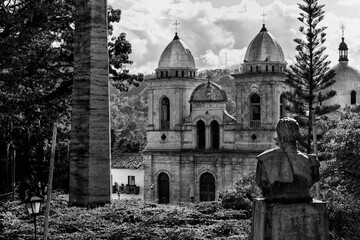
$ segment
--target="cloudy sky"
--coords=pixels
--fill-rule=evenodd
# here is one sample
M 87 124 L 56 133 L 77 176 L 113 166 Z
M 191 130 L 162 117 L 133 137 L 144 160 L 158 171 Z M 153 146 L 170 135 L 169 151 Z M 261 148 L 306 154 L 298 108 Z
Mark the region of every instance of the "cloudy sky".
M 297 4 L 303 0 L 108 0 L 109 5 L 122 10 L 122 18 L 119 24 L 116 24 L 114 34 L 125 32 L 133 48 L 133 52 L 130 56 L 134 63 L 129 69 L 134 73 L 152 73 L 157 66 L 160 55 L 164 49 L 172 39 L 175 33 L 174 20 L 180 21 L 178 32 L 181 40 L 186 43 L 195 58 L 196 66 L 201 70 L 205 69 L 224 68 L 227 56 L 227 66 L 242 64 L 246 50 L 250 42 L 260 30 L 263 22 L 262 12 L 266 13 L 265 21 L 268 31 L 272 33 L 282 46 L 287 62 L 291 64 L 295 55 L 295 46 L 293 39 L 301 36 L 298 30 L 300 24 L 297 19 L 300 11 Z M 319 0 L 320 4 L 325 4 L 325 19 L 321 22 L 321 26 L 327 26 L 327 40 L 325 44 L 332 66 L 338 62 L 338 47 L 341 40 L 341 25 L 345 24 L 345 40 L 349 48 L 349 64 L 360 70 L 360 0 Z

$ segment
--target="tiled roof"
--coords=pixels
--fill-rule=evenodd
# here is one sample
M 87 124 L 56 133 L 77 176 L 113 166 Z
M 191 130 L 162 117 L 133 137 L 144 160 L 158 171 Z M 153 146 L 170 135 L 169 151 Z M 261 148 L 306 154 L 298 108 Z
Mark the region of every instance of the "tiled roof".
M 141 167 L 143 163 L 143 155 L 140 153 L 124 153 L 112 151 L 111 164 L 111 168 L 120 168 L 133 169 L 137 169 Z

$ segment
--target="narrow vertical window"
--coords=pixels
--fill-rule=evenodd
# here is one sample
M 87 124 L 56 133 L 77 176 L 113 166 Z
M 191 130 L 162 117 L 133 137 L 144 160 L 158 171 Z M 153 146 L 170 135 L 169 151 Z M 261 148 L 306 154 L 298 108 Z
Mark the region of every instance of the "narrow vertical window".
M 352 90 L 354 91 L 351 91 L 350 95 L 350 99 L 351 105 L 356 104 L 356 91 Z
M 160 114 L 161 118 L 160 129 L 163 130 L 169 130 L 170 126 L 170 102 L 168 98 L 167 97 L 163 97 L 161 100 L 161 112 Z
M 163 71 L 161 71 L 161 77 L 163 77 Z
M 185 76 L 183 69 L 181 72 L 181 76 L 184 77 L 184 74 Z
M 168 71 L 165 72 L 166 77 L 168 77 Z
M 175 74 L 175 76 L 178 77 L 178 71 L 176 69 Z
M 285 98 L 283 92 L 280 96 L 280 119 L 284 117 L 285 117 Z
M 199 120 L 196 125 L 197 131 L 197 148 L 200 149 L 205 149 L 206 140 L 206 136 L 205 123 L 201 120 Z
M 268 72 L 268 66 L 266 66 L 266 72 Z
M 260 126 L 261 117 L 260 100 L 260 96 L 257 94 L 252 94 L 250 97 L 250 127 L 255 128 L 259 128 Z
M 135 176 L 128 176 L 128 185 L 132 186 L 135 185 Z
M 275 68 L 276 67 L 272 66 L 272 72 L 275 72 Z
M 211 122 L 211 145 L 212 149 L 219 149 L 220 143 L 220 133 L 219 126 L 218 122 L 214 120 L 214 121 Z

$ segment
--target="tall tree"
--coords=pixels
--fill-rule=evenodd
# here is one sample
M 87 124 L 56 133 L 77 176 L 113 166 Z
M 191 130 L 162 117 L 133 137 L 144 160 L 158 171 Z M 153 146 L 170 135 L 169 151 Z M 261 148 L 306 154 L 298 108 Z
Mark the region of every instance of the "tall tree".
M 71 89 L 73 81 L 74 55 L 74 22 L 75 0 L 10 0 L 8 1 L 0 1 L 0 155 L 0 164 L 8 166 L 10 161 L 6 156 L 6 149 L 10 141 L 16 147 L 17 173 L 17 181 L 22 183 L 20 188 L 22 193 L 27 189 L 37 190 L 39 183 L 47 180 L 46 171 L 49 154 L 52 123 L 56 117 L 60 117 L 58 153 L 57 158 L 63 159 L 61 166 L 56 166 L 55 171 L 64 171 L 60 174 L 56 173 L 57 177 L 67 176 L 67 147 L 70 137 L 70 113 Z M 108 49 L 124 45 L 128 48 L 121 48 L 112 52 L 109 66 L 119 73 L 123 73 L 124 65 L 115 64 L 117 59 L 128 59 L 127 55 L 131 53 L 131 46 L 123 33 L 120 37 L 109 41 Z M 132 75 L 128 72 L 113 80 L 120 90 L 125 90 L 128 85 L 133 83 L 138 84 L 141 79 L 142 75 Z M 112 23 L 120 21 L 121 11 L 108 6 L 108 35 L 110 40 L 113 31 Z M 53 179 L 57 182 L 63 182 L 62 187 L 68 184 L 63 180 Z M 5 174 L 1 174 L 0 178 L 9 174 L 10 170 L 10 165 Z M 8 187 L 2 186 L 0 191 L 9 191 Z
M 328 89 L 336 81 L 332 78 L 335 76 L 335 71 L 329 68 L 330 61 L 327 60 L 328 55 L 324 54 L 325 49 L 324 44 L 326 35 L 325 30 L 328 28 L 318 24 L 324 19 L 324 5 L 319 4 L 317 0 L 303 0 L 303 4 L 298 4 L 299 8 L 302 12 L 300 12 L 298 19 L 302 24 L 299 29 L 300 33 L 303 34 L 303 38 L 297 38 L 293 40 L 297 44 L 296 48 L 297 54 L 295 58 L 296 62 L 287 69 L 287 75 L 286 84 L 291 87 L 291 91 L 287 92 L 285 97 L 291 104 L 287 108 L 290 112 L 295 114 L 295 117 L 299 124 L 305 131 L 305 139 L 301 142 L 309 154 L 311 152 L 311 148 L 313 125 L 313 118 L 319 116 L 329 113 L 340 107 L 339 105 L 323 105 L 322 103 L 336 95 L 336 91 Z

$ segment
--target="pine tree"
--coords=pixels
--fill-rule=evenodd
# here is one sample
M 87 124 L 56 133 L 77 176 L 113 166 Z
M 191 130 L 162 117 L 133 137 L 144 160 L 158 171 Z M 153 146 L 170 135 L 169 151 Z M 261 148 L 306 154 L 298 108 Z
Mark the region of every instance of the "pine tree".
M 296 62 L 287 69 L 287 75 L 286 84 L 292 89 L 286 93 L 285 97 L 291 104 L 287 108 L 288 111 L 294 114 L 297 121 L 304 132 L 304 139 L 300 143 L 310 154 L 311 150 L 312 134 L 313 126 L 312 124 L 314 115 L 316 117 L 324 115 L 333 111 L 340 107 L 339 105 L 322 105 L 323 102 L 335 96 L 337 92 L 328 88 L 335 83 L 334 77 L 336 72 L 329 68 L 330 61 L 327 60 L 328 55 L 324 54 L 325 49 L 324 44 L 326 35 L 325 31 L 327 27 L 317 25 L 324 19 L 324 5 L 320 5 L 317 0 L 303 0 L 304 4 L 298 4 L 299 8 L 302 12 L 300 12 L 298 19 L 302 24 L 299 29 L 304 38 L 295 38 L 294 41 L 297 45 L 296 48 L 297 54 L 295 58 Z

